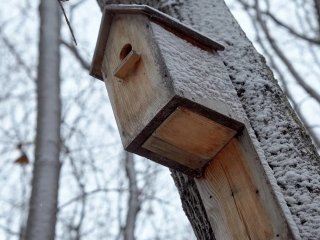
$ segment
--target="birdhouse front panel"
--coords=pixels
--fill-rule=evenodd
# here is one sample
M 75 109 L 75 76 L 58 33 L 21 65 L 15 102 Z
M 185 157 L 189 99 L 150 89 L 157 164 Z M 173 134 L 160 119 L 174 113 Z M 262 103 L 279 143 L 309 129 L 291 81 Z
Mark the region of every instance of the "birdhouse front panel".
M 160 54 L 157 50 L 148 18 L 146 16 L 136 15 L 120 14 L 113 17 L 113 19 L 106 48 L 104 61 L 102 67 L 102 71 L 105 75 L 105 81 L 112 103 L 121 137 L 125 148 L 129 145 L 155 116 L 168 102 L 174 95 L 174 93 L 164 89 L 166 84 L 165 77 L 158 60 Z M 140 59 L 134 63 L 124 76 L 116 76 L 115 72 L 129 54 L 134 51 L 140 55 Z

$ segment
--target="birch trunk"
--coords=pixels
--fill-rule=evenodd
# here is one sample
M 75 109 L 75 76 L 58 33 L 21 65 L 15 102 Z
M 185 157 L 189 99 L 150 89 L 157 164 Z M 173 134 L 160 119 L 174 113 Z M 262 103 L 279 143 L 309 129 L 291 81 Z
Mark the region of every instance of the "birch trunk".
M 129 240 L 135 240 L 135 230 L 137 217 L 138 213 L 140 210 L 141 206 L 141 202 L 139 199 L 139 190 L 137 184 L 137 179 L 135 167 L 133 154 L 127 152 L 126 154 L 125 165 L 126 172 L 129 183 L 129 193 L 128 208 L 126 220 L 126 224 L 124 228 L 124 239 Z
M 57 207 L 57 201 L 59 180 L 60 166 L 59 156 L 60 148 L 60 114 L 61 110 L 60 95 L 60 79 L 59 75 L 60 61 L 59 47 L 60 31 L 60 15 L 58 2 L 54 0 L 41 0 L 39 9 L 40 17 L 40 26 L 39 59 L 37 85 L 38 107 L 35 158 L 29 214 L 27 223 L 26 240 L 47 240 L 54 239 L 55 235 L 55 231 Z
M 220 43 L 226 47 L 225 51 L 219 53 L 223 60 L 245 111 L 254 131 L 256 137 L 259 142 L 266 160 L 280 188 L 294 222 L 297 227 L 297 234 L 304 240 L 320 239 L 320 200 L 319 196 L 320 190 L 320 182 L 319 171 L 320 159 L 318 154 L 303 126 L 293 110 L 274 77 L 272 72 L 267 65 L 264 57 L 257 52 L 230 12 L 223 0 L 191 0 L 177 1 L 166 4 L 162 4 L 155 0 L 135 1 L 124 0 L 120 1 L 110 1 L 96 0 L 102 8 L 104 4 L 117 3 L 127 4 L 134 3 L 146 4 L 156 8 L 174 17 Z M 187 177 L 180 173 L 173 171 L 172 175 L 180 194 L 183 208 L 187 215 L 198 239 L 214 239 L 214 235 L 207 216 L 195 182 L 192 178 Z

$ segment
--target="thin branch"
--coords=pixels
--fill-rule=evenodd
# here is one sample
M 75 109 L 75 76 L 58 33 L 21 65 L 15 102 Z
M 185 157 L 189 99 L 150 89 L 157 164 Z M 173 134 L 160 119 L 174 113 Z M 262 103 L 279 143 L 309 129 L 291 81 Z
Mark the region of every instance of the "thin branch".
M 297 37 L 310 42 L 315 44 L 320 45 L 320 39 L 318 38 L 310 38 L 299 33 L 289 26 L 282 22 L 278 19 L 272 14 L 268 11 L 266 12 L 261 12 L 268 16 L 276 23 L 280 26 L 286 29 L 293 35 Z
M 20 55 L 21 55 L 15 48 L 13 44 L 11 44 L 9 40 L 2 34 L 2 39 L 4 43 L 10 51 L 15 58 L 17 62 L 25 71 L 28 77 L 33 81 L 35 81 L 35 79 L 32 75 L 32 71 L 25 63 L 22 59 Z
M 257 0 L 255 0 L 256 4 L 255 5 L 257 17 L 257 19 L 261 26 L 263 31 L 265 34 L 270 44 L 276 53 L 286 66 L 292 75 L 296 80 L 303 88 L 306 92 L 312 96 L 319 104 L 320 102 L 320 95 L 312 88 L 307 84 L 305 82 L 299 74 L 295 69 L 291 63 L 280 49 L 270 34 L 270 32 L 266 24 L 262 18 L 261 14 Z
M 320 45 L 320 38 L 310 38 L 304 35 L 299 33 L 296 31 L 291 27 L 281 21 L 268 11 L 263 11 L 259 9 L 260 15 L 263 14 L 269 16 L 275 23 L 289 31 L 291 34 L 297 37 L 314 44 Z M 242 0 L 238 0 L 243 6 L 246 9 L 252 9 L 256 10 L 256 7 L 254 6 L 249 5 L 249 4 Z
M 61 39 L 60 42 L 60 43 L 68 48 L 74 55 L 79 61 L 83 68 L 89 71 L 90 69 L 90 64 L 84 59 L 82 57 L 76 47 L 73 45 L 68 44 L 67 42 Z
M 57 0 L 63 13 L 68 26 L 71 33 L 76 46 L 77 46 L 77 43 L 72 29 L 69 21 L 67 17 L 63 7 L 60 0 Z
M 284 92 L 286 95 L 291 101 L 296 112 L 301 120 L 314 141 L 314 143 L 318 150 L 320 147 L 320 140 L 317 135 L 312 128 L 308 125 L 306 117 L 303 115 L 298 104 L 295 101 L 293 96 L 289 90 L 282 74 L 270 55 L 269 55 L 267 50 L 265 49 L 264 45 L 259 36 L 258 36 L 257 40 L 264 51 L 268 56 L 270 60 L 271 66 L 277 71 L 281 81 L 283 84 L 283 88 Z M 270 35 L 265 24 L 261 18 L 259 14 L 259 6 L 256 0 L 256 10 L 258 21 L 261 24 L 265 34 L 266 35 L 269 42 L 277 54 L 284 63 L 288 66 L 287 64 L 288 62 L 293 70 L 294 70 L 290 63 L 289 62 L 282 53 L 273 40 Z M 258 31 L 257 27 L 254 21 L 253 22 L 253 26 L 255 27 L 256 31 L 257 33 Z M 253 21 L 253 17 L 251 16 L 251 17 Z M 299 74 L 297 76 L 300 78 Z M 297 81 L 302 85 L 298 80 Z M 302 79 L 299 80 L 303 81 Z
M 71 199 L 65 203 L 61 205 L 58 207 L 58 211 L 59 211 L 63 208 L 71 204 L 76 201 L 81 200 L 83 198 L 87 197 L 96 193 L 105 192 L 105 193 L 112 192 L 120 192 L 127 191 L 127 189 L 97 189 L 89 192 L 85 192 L 78 196 Z
M 317 12 L 317 19 L 318 25 L 319 37 L 320 35 L 320 0 L 314 0 L 316 12 Z
M 19 236 L 21 235 L 17 232 L 12 231 L 11 229 L 7 227 L 0 224 L 0 228 L 5 231 L 9 234 L 12 235 Z

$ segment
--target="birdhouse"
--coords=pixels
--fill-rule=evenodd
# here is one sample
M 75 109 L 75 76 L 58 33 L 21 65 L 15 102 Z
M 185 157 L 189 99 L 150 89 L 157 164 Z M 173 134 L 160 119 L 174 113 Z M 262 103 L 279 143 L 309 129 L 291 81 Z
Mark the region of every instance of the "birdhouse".
M 194 179 L 216 239 L 295 239 L 292 225 L 287 215 L 288 211 L 280 201 L 279 190 L 275 184 L 266 161 L 261 158 L 263 154 L 258 145 L 250 125 L 225 66 L 217 52 L 224 50 L 223 46 L 166 15 L 148 6 L 128 5 L 113 5 L 105 7 L 91 69 L 91 75 L 105 82 L 124 148 L 129 151 L 196 178 Z
M 200 176 L 206 166 L 220 150 L 242 130 L 244 125 L 238 117 L 237 110 L 232 104 L 230 93 L 231 82 L 217 51 L 225 50 L 223 46 L 170 17 L 148 6 L 128 5 L 113 5 L 105 7 L 90 74 L 94 77 L 104 81 L 106 85 L 124 148 L 128 151 L 150 159 L 158 163 L 192 176 Z

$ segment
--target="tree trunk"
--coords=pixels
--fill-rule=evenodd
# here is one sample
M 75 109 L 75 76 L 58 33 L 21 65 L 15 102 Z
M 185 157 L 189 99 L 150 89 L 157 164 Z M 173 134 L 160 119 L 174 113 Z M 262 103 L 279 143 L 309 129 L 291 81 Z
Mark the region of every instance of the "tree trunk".
M 60 148 L 60 115 L 61 110 L 60 93 L 60 79 L 59 75 L 60 61 L 59 47 L 60 31 L 60 15 L 58 2 L 54 0 L 42 0 L 39 7 L 40 17 L 40 30 L 39 59 L 37 85 L 38 104 L 37 127 L 35 158 L 29 214 L 27 223 L 26 240 L 47 240 L 54 239 L 55 235 L 56 216 L 60 166 L 59 156 Z
M 272 72 L 266 64 L 265 58 L 257 52 L 230 12 L 223 0 L 190 0 L 178 1 L 165 5 L 155 1 L 145 0 L 138 3 L 147 4 L 164 12 L 191 26 L 203 34 L 219 42 L 226 47 L 225 51 L 219 53 L 223 61 L 240 100 L 262 149 L 259 155 L 264 155 L 271 169 L 285 199 L 294 223 L 297 227 L 298 235 L 303 239 L 320 239 L 320 233 L 319 229 L 320 223 L 319 195 L 320 191 L 320 182 L 319 171 L 320 159 L 318 154 L 303 126 L 293 110 L 274 77 Z M 187 177 L 180 173 L 173 171 L 172 175 L 180 194 L 183 208 L 187 215 L 198 239 L 214 239 L 210 225 L 196 185 L 194 179 Z M 106 3 L 136 3 L 136 1 L 107 1 L 97 0 L 101 7 Z
M 128 208 L 126 220 L 126 224 L 124 228 L 124 239 L 129 240 L 135 240 L 135 231 L 137 216 L 141 206 L 141 202 L 139 199 L 139 190 L 137 184 L 137 179 L 135 167 L 133 154 L 128 152 L 126 153 L 125 166 L 126 172 L 129 184 L 129 191 Z

